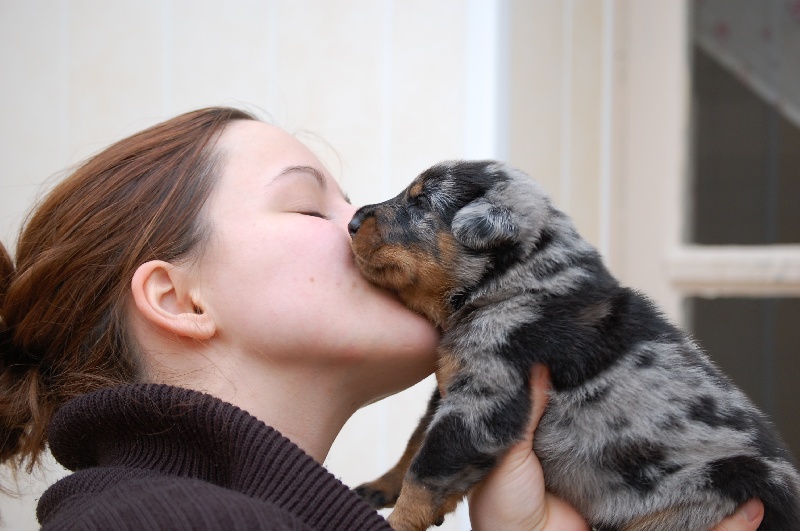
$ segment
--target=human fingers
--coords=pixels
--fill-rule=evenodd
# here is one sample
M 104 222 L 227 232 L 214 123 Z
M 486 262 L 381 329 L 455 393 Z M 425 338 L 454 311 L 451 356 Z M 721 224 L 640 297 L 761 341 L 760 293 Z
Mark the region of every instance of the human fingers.
M 755 531 L 759 527 L 764 515 L 764 504 L 759 500 L 754 498 L 741 505 L 736 512 L 719 523 L 712 531 Z

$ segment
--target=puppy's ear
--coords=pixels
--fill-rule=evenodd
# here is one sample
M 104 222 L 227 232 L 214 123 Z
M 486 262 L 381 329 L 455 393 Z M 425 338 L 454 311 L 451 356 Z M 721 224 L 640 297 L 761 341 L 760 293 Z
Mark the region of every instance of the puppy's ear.
M 515 239 L 518 233 L 518 227 L 510 210 L 493 204 L 484 198 L 480 198 L 468 204 L 457 212 L 453 219 L 451 228 L 455 239 L 468 248 L 478 250 L 487 250 L 501 246 Z

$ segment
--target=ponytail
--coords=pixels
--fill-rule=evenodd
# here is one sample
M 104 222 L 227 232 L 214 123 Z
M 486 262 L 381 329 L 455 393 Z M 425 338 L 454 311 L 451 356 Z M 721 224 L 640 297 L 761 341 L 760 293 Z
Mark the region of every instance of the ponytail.
M 42 433 L 45 428 L 35 422 L 43 415 L 50 417 L 47 405 L 40 400 L 41 377 L 36 359 L 15 344 L 14 329 L 5 322 L 4 316 L 0 313 L 0 463 L 13 465 L 14 470 L 27 461 L 29 471 L 33 467 L 44 445 Z M 10 255 L 0 243 L 0 308 L 3 308 L 5 299 L 14 276 L 14 267 Z

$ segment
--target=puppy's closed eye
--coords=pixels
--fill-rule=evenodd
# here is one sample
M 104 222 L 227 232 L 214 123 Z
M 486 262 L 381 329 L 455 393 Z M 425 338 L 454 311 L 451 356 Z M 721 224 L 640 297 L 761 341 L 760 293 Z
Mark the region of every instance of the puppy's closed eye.
M 426 196 L 422 195 L 418 195 L 413 197 L 409 197 L 407 204 L 408 208 L 413 211 L 417 211 L 421 213 L 426 212 L 431 210 L 431 205 L 429 200 Z
M 489 250 L 510 243 L 517 237 L 519 229 L 510 210 L 504 207 L 495 205 L 483 197 L 471 202 L 456 213 L 453 219 L 451 229 L 455 238 L 466 247 L 476 250 Z

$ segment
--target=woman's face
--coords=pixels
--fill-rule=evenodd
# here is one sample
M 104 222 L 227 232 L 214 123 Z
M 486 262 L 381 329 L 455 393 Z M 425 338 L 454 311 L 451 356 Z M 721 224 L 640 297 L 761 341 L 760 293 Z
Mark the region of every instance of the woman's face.
M 299 141 L 282 130 L 258 121 L 237 121 L 227 126 L 216 146 L 224 158 L 221 177 L 205 211 L 213 234 L 197 268 L 204 312 L 210 310 L 217 327 L 217 341 L 262 362 L 294 363 L 327 369 L 342 368 L 360 385 L 372 386 L 374 398 L 400 390 L 427 376 L 434 367 L 434 353 L 439 335 L 428 321 L 405 308 L 393 295 L 366 282 L 354 265 L 347 226 L 356 208 L 349 204 L 342 191 L 316 157 Z

